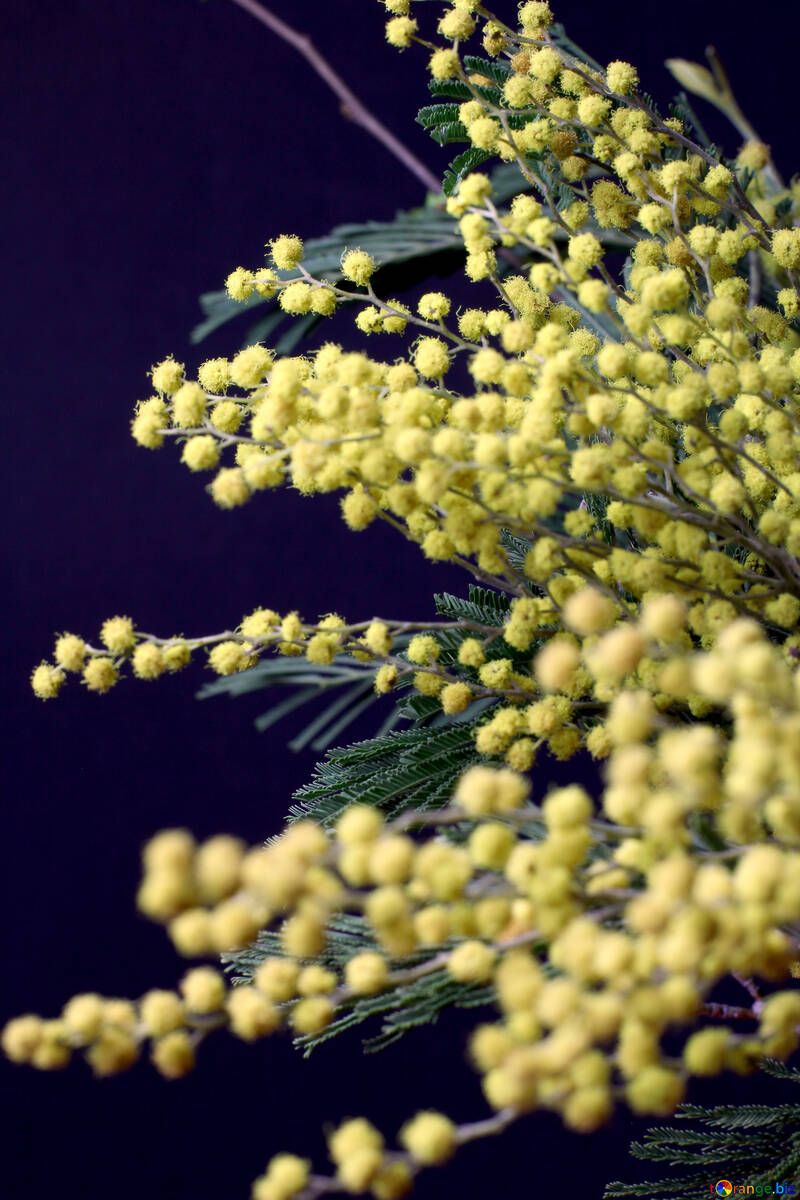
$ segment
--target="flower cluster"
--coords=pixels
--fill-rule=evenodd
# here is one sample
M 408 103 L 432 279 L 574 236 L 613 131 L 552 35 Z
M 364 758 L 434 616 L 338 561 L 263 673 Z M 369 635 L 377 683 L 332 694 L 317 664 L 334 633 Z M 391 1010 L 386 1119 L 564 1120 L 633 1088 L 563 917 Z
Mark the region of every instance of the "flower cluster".
M 153 369 L 154 396 L 140 405 L 132 429 L 139 443 L 154 447 L 177 437 L 190 470 L 215 470 L 228 447 L 235 462 L 218 470 L 209 488 L 216 502 L 229 509 L 286 480 L 304 492 L 343 490 L 343 518 L 356 531 L 381 518 L 399 529 L 433 559 L 469 563 L 487 579 L 521 593 L 529 579 L 546 586 L 557 604 L 580 579 L 622 584 L 635 597 L 667 582 L 698 606 L 696 624 L 707 625 L 706 608 L 720 602 L 791 629 L 798 619 L 796 554 L 800 545 L 797 396 L 800 367 L 795 270 L 800 262 L 800 232 L 791 223 L 798 203 L 794 192 L 766 194 L 762 171 L 745 189 L 738 173 L 692 142 L 676 119 L 663 120 L 637 92 L 634 68 L 616 62 L 600 75 L 548 37 L 546 5 L 524 17 L 521 34 L 502 29 L 507 80 L 497 103 L 459 65 L 454 75 L 473 96 L 458 109 L 467 136 L 485 151 L 518 163 L 523 187 L 508 208 L 496 207 L 488 175 L 466 175 L 446 206 L 460 224 L 469 278 L 485 281 L 496 302 L 452 314 L 449 298 L 435 291 L 422 296 L 415 312 L 378 296 L 370 283 L 377 264 L 357 249 L 343 256 L 341 287 L 307 275 L 300 238 L 283 236 L 271 242 L 272 261 L 292 278 L 238 268 L 228 279 L 229 294 L 241 300 L 268 286 L 288 312 L 308 312 L 317 294 L 364 302 L 355 323 L 368 333 L 422 332 L 392 364 L 329 342 L 310 357 L 278 358 L 260 345 L 202 364 L 196 382 L 170 359 Z M 511 565 L 499 535 L 504 527 L 537 542 L 523 570 Z M 558 204 L 545 177 L 531 174 L 529 155 L 538 154 L 561 179 Z M 762 270 L 777 278 L 781 313 L 759 301 Z M 460 357 L 475 390 L 455 394 L 444 380 Z M 624 279 L 608 259 L 621 248 L 630 254 Z M 456 7 L 451 31 L 475 24 L 466 8 Z M 746 551 L 741 562 L 719 557 L 733 541 Z M 563 507 L 571 509 L 557 535 L 549 526 Z
M 519 167 L 519 193 L 502 203 L 488 173 L 463 173 L 444 203 L 463 240 L 465 275 L 477 286 L 475 306 L 457 311 L 443 291 L 426 292 L 412 308 L 380 294 L 380 264 L 359 246 L 346 250 L 336 279 L 312 276 L 300 236 L 273 238 L 266 268 L 233 270 L 225 285 L 233 301 L 268 298 L 289 315 L 331 316 L 346 300 L 360 332 L 400 347 L 379 357 L 329 342 L 307 356 L 279 356 L 261 344 L 203 363 L 194 377 L 173 358 L 158 364 L 131 426 L 136 442 L 153 450 L 173 440 L 191 472 L 213 472 L 209 492 L 227 510 L 286 482 L 305 494 L 340 491 L 343 519 L 355 532 L 380 519 L 420 546 L 430 560 L 456 562 L 509 599 L 496 622 L 318 619 L 258 608 L 233 629 L 204 637 L 157 638 L 120 616 L 104 622 L 98 647 L 66 632 L 31 677 L 35 694 L 50 699 L 72 671 L 94 692 L 107 692 L 126 667 L 145 681 L 184 667 L 199 649 L 219 676 L 247 670 L 268 650 L 327 667 L 340 655 L 371 666 L 378 693 L 409 681 L 449 719 L 488 699 L 473 727 L 477 764 L 461 776 L 446 807 L 385 817 L 376 807 L 356 804 L 329 826 L 298 820 L 271 844 L 253 850 L 224 835 L 198 846 L 186 831 L 165 831 L 146 847 L 139 909 L 165 926 L 179 954 L 208 957 L 273 940 L 249 981 L 230 989 L 212 967 L 191 969 L 175 992 L 152 991 L 137 1003 L 79 995 L 54 1022 L 27 1015 L 7 1024 L 2 1043 L 8 1057 L 45 1069 L 64 1066 L 78 1048 L 99 1075 L 129 1067 L 146 1043 L 161 1074 L 174 1078 L 192 1068 L 196 1043 L 217 1027 L 251 1041 L 286 1027 L 308 1039 L 335 1025 L 362 998 L 401 990 L 438 971 L 460 988 L 492 988 L 498 1019 L 475 1028 L 469 1050 L 494 1117 L 459 1128 L 441 1113 L 418 1113 L 391 1152 L 366 1119 L 345 1122 L 328 1139 L 335 1175 L 315 1176 L 306 1160 L 279 1154 L 254 1186 L 254 1200 L 310 1199 L 336 1189 L 388 1199 L 406 1194 L 419 1167 L 442 1163 L 461 1145 L 536 1109 L 556 1110 L 571 1129 L 594 1131 L 621 1100 L 638 1114 L 672 1114 L 692 1077 L 756 1070 L 763 1056 L 786 1059 L 800 1042 L 800 797 L 800 188 L 783 188 L 762 142 L 749 141 L 732 162 L 697 142 L 679 117 L 661 118 L 626 61 L 598 70 L 558 34 L 547 2 L 522 2 L 514 29 L 471 0 L 453 0 L 429 42 L 408 0 L 384 0 L 391 45 L 423 44 L 451 129 L 471 145 L 473 165 L 493 159 Z M 562 761 L 585 749 L 603 768 L 598 797 L 574 783 L 531 800 L 527 773 L 541 745 Z M 326 956 L 333 920 L 344 912 L 360 920 L 364 945 L 335 968 Z M 744 1007 L 719 1002 L 714 989 L 734 976 L 748 994 Z M 481 32 L 486 74 L 469 69 L 461 46 Z
M 488 1101 L 502 1123 L 537 1108 L 555 1109 L 574 1129 L 590 1131 L 607 1120 L 618 1097 L 639 1113 L 670 1114 L 681 1099 L 688 1076 L 754 1070 L 761 1056 L 788 1057 L 800 1042 L 800 991 L 779 989 L 742 1010 L 708 1001 L 716 982 L 732 973 L 778 982 L 787 977 L 797 952 L 794 930 L 800 922 L 800 770 L 796 756 L 800 686 L 753 626 L 739 627 L 721 650 L 698 656 L 694 672 L 703 691 L 714 692 L 721 664 L 739 662 L 731 704 L 735 732 L 727 749 L 711 725 L 663 729 L 652 748 L 644 745 L 652 712 L 645 705 L 615 716 L 605 789 L 598 806 L 578 784 L 550 790 L 539 805 L 530 802 L 527 778 L 506 767 L 472 767 L 458 781 L 451 807 L 433 815 L 411 811 L 387 824 L 376 809 L 359 804 L 344 811 L 331 835 L 313 821 L 298 821 L 267 847 L 250 849 L 223 835 L 198 846 L 185 830 L 164 831 L 146 846 L 138 907 L 166 925 L 178 952 L 193 958 L 242 947 L 272 924 L 279 930 L 281 953 L 263 958 L 250 983 L 228 989 L 216 969 L 197 966 L 183 977 L 178 991 L 150 991 L 137 1004 L 90 995 L 74 997 L 55 1021 L 28 1015 L 10 1021 L 2 1035 L 8 1057 L 46 1070 L 63 1067 L 77 1048 L 99 1076 L 132 1066 L 146 1041 L 156 1068 L 169 1079 L 192 1069 L 197 1042 L 219 1027 L 251 1042 L 287 1026 L 300 1035 L 319 1034 L 355 998 L 393 989 L 443 969 L 458 985 L 493 984 L 500 1020 L 476 1028 L 469 1047 Z M 401 1196 L 412 1178 L 405 1159 L 384 1155 L 380 1137 L 369 1135 L 370 1156 L 332 1149 L 338 1184 L 350 1192 Z M 361 914 L 376 948 L 352 952 L 340 974 L 320 964 L 332 915 L 345 909 Z M 459 1140 L 447 1118 L 427 1114 L 414 1120 L 402 1137 L 415 1163 L 444 1162 Z M 731 848 L 722 854 L 692 842 L 688 813 L 717 815 Z M 755 1031 L 735 1034 L 727 1025 L 711 1025 L 690 1034 L 676 1057 L 673 1035 L 703 1014 L 755 1021 Z M 280 1156 L 256 1185 L 255 1198 L 282 1195 L 276 1182 L 289 1159 Z

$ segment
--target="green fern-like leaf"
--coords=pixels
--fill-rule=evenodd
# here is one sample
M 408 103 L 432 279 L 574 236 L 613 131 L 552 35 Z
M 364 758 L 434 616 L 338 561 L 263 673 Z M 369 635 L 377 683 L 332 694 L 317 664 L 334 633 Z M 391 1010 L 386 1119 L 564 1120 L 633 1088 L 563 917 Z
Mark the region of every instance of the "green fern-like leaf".
M 292 820 L 312 816 L 326 826 L 332 825 L 348 805 L 358 803 L 375 805 L 390 818 L 409 808 L 429 810 L 446 804 L 458 775 L 480 759 L 474 748 L 473 722 L 462 722 L 437 729 L 421 728 L 388 734 L 351 748 L 330 751 L 323 764 L 318 765 L 310 782 L 295 793 L 290 811 Z
M 487 986 L 458 984 L 441 968 L 414 980 L 372 997 L 355 997 L 343 1002 L 334 1021 L 320 1034 L 295 1037 L 295 1045 L 307 1056 L 319 1046 L 351 1028 L 380 1018 L 379 1032 L 364 1040 L 366 1052 L 376 1052 L 393 1043 L 411 1029 L 432 1023 L 444 1009 L 454 1007 L 472 1007 L 492 1003 L 494 990 Z M 347 961 L 357 953 L 379 949 L 370 929 L 362 917 L 338 913 L 329 923 L 327 945 L 316 961 L 341 975 Z M 250 984 L 257 968 L 266 957 L 282 955 L 279 933 L 266 931 L 260 934 L 256 943 L 241 952 L 223 955 L 223 963 L 235 984 Z M 421 951 L 402 961 L 403 970 L 422 965 L 430 959 L 431 951 Z
M 426 129 L 431 130 L 439 125 L 451 123 L 458 120 L 459 107 L 456 103 L 427 105 L 418 111 L 416 121 Z
M 685 1169 L 672 1179 L 634 1183 L 611 1182 L 607 1185 L 603 1200 L 614 1200 L 628 1196 L 655 1195 L 667 1200 L 683 1200 L 697 1188 L 707 1188 L 710 1175 L 734 1174 L 755 1187 L 793 1178 L 800 1164 L 800 1105 L 788 1104 L 774 1105 L 754 1104 L 718 1106 L 710 1108 L 687 1104 L 679 1107 L 675 1115 L 677 1121 L 693 1121 L 693 1129 L 675 1125 L 647 1129 L 643 1140 L 631 1143 L 630 1152 L 633 1157 Z M 768 1060 L 764 1065 L 765 1073 L 800 1084 L 800 1071 Z
M 434 140 L 440 145 L 458 142 L 465 142 L 469 140 L 466 128 L 461 121 L 457 121 L 435 126 L 430 132 Z
M 462 620 L 501 628 L 507 619 L 511 604 L 510 598 L 503 593 L 494 591 L 475 585 L 470 585 L 467 599 L 456 597 L 448 593 L 436 594 L 434 598 L 437 613 L 447 619 L 455 621 Z
M 218 679 L 204 686 L 198 693 L 198 698 L 204 699 L 221 695 L 236 696 L 277 687 L 292 689 L 291 694 L 272 706 L 255 720 L 256 728 L 262 733 L 279 721 L 305 706 L 314 706 L 322 697 L 327 699 L 322 708 L 288 744 L 294 752 L 310 746 L 317 751 L 327 749 L 357 717 L 374 705 L 385 705 L 386 701 L 375 693 L 373 686 L 377 665 L 359 662 L 349 656 L 342 656 L 328 666 L 314 666 L 304 658 L 279 657 L 263 661 L 250 670 L 231 676 Z M 402 648 L 408 638 L 397 638 L 398 648 Z
M 800 1070 L 790 1066 L 786 1063 L 781 1061 L 767 1058 L 762 1061 L 761 1068 L 765 1073 L 775 1078 L 788 1080 L 795 1083 L 800 1084 Z
M 473 146 L 455 158 L 445 172 L 443 180 L 443 191 L 445 196 L 450 196 L 454 192 L 458 185 L 465 176 L 492 157 L 491 153 Z
M 478 74 L 493 81 L 500 87 L 504 85 L 511 73 L 511 67 L 509 63 L 503 60 L 489 60 L 475 55 L 465 55 L 463 61 L 466 72 Z
M 458 80 L 436 80 L 432 79 L 427 83 L 432 96 L 450 98 L 461 100 L 468 100 L 473 96 L 468 86 Z

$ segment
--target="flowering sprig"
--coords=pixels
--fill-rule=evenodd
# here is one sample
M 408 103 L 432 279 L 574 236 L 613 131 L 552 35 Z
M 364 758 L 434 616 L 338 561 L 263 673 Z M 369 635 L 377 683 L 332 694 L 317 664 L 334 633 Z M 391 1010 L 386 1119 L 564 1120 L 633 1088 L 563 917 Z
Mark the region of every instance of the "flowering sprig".
M 340 491 L 343 518 L 355 532 L 380 519 L 420 546 L 429 560 L 456 562 L 510 601 L 498 622 L 318 619 L 258 609 L 233 630 L 196 638 L 157 638 L 118 616 L 103 624 L 99 647 L 66 633 L 31 678 L 37 696 L 53 697 L 70 671 L 105 693 L 127 665 L 143 680 L 183 667 L 200 648 L 218 675 L 237 674 L 272 650 L 326 666 L 342 654 L 374 667 L 377 692 L 407 681 L 455 717 L 476 699 L 494 702 L 474 722 L 476 758 L 435 812 L 413 808 L 388 821 L 375 806 L 356 805 L 324 824 L 299 820 L 269 846 L 250 850 L 224 835 L 198 847 L 186 831 L 163 832 L 147 847 L 138 907 L 165 925 L 179 953 L 201 957 L 253 947 L 264 930 L 274 950 L 233 990 L 212 967 L 191 969 L 176 992 L 150 992 L 137 1003 L 76 996 L 54 1022 L 26 1015 L 6 1025 L 2 1045 L 12 1060 L 59 1068 L 78 1048 L 100 1075 L 126 1068 L 147 1044 L 157 1069 L 173 1078 L 192 1068 L 196 1043 L 217 1027 L 251 1041 L 285 1027 L 313 1039 L 362 998 L 396 992 L 442 971 L 453 984 L 492 988 L 499 1018 L 474 1030 L 469 1050 L 494 1117 L 459 1128 L 442 1114 L 420 1113 L 403 1131 L 397 1153 L 365 1119 L 345 1123 L 329 1139 L 335 1175 L 313 1175 L 306 1160 L 279 1154 L 254 1186 L 254 1200 L 309 1199 L 336 1190 L 388 1199 L 406 1194 L 419 1167 L 445 1161 L 461 1143 L 544 1107 L 581 1132 L 601 1126 L 621 1099 L 637 1113 L 670 1115 L 692 1077 L 755 1070 L 765 1056 L 786 1059 L 799 1044 L 800 844 L 800 240 L 798 187 L 783 188 L 763 143 L 750 136 L 733 162 L 697 142 L 679 117 L 661 118 L 629 62 L 598 67 L 558 33 L 547 2 L 523 2 L 514 28 L 472 0 L 455 0 L 437 23 L 438 42 L 423 36 L 409 0 L 384 0 L 391 44 L 426 46 L 435 89 L 457 103 L 446 119 L 471 150 L 446 179 L 446 209 L 459 229 L 476 306 L 457 311 L 443 291 L 426 292 L 412 309 L 381 294 L 379 262 L 357 245 L 346 250 L 335 278 L 314 277 L 297 234 L 273 237 L 265 268 L 235 268 L 225 284 L 231 299 L 272 298 L 289 315 L 331 316 L 342 302 L 357 305 L 356 328 L 371 338 L 415 336 L 391 362 L 329 342 L 308 356 L 282 357 L 261 344 L 202 364 L 194 377 L 171 357 L 151 370 L 153 394 L 138 406 L 131 433 L 147 449 L 176 441 L 191 472 L 215 471 L 209 492 L 227 510 L 286 482 L 305 494 Z M 563 760 L 586 748 L 604 767 L 599 797 L 575 783 L 530 800 L 527 773 L 541 745 Z M 324 956 L 336 916 L 359 921 L 369 940 L 334 970 Z M 506 206 L 475 166 L 495 157 L 520 169 L 520 192 Z M 713 991 L 724 980 L 739 982 L 746 1004 L 720 1003 Z M 462 53 L 482 21 L 484 60 Z
M 627 827 L 618 824 L 620 776 L 637 761 L 630 741 L 613 752 L 599 818 L 587 793 L 577 784 L 549 791 L 541 805 L 529 804 L 527 779 L 506 768 L 473 767 L 461 777 L 450 809 L 435 820 L 472 829 L 464 845 L 424 834 L 432 815 L 410 812 L 388 824 L 369 806 L 351 806 L 338 820 L 333 838 L 312 821 L 297 822 L 269 846 L 248 850 L 236 839 L 218 836 L 198 847 L 185 830 L 164 831 L 146 846 L 138 905 L 146 915 L 166 923 L 177 950 L 193 958 L 240 947 L 273 922 L 279 926 L 282 954 L 262 960 L 249 984 L 228 990 L 220 973 L 205 966 L 188 971 L 176 992 L 152 990 L 136 1004 L 87 994 L 73 998 L 55 1022 L 28 1015 L 7 1024 L 2 1043 L 9 1058 L 45 1069 L 64 1067 L 77 1048 L 100 1076 L 132 1066 L 147 1042 L 156 1068 L 167 1078 L 179 1078 L 193 1068 L 197 1044 L 218 1027 L 253 1042 L 287 1025 L 303 1036 L 321 1032 L 349 1000 L 407 984 L 442 969 L 461 985 L 493 983 L 502 1019 L 475 1029 L 470 1051 L 496 1116 L 486 1133 L 535 1108 L 553 1108 L 574 1128 L 587 1131 L 604 1123 L 618 1097 L 639 1113 L 669 1115 L 682 1098 L 687 1077 L 753 1069 L 760 1056 L 787 1057 L 799 1045 L 800 993 L 791 988 L 762 997 L 749 976 L 780 980 L 796 957 L 796 940 L 783 931 L 800 923 L 799 854 L 780 841 L 732 844 L 726 856 L 696 847 L 690 855 L 681 818 L 665 815 L 670 782 L 694 793 L 692 809 L 723 810 L 741 798 L 741 777 L 713 770 L 718 749 L 698 728 L 662 733 L 657 752 L 666 776 L 657 805 L 661 819 Z M 331 1150 L 339 1171 L 322 1188 L 385 1194 L 378 1185 L 389 1168 L 409 1185 L 416 1166 L 444 1162 L 460 1141 L 447 1117 L 424 1115 L 400 1134 L 412 1161 L 385 1155 L 379 1138 L 370 1157 Z M 341 977 L 318 962 L 332 914 L 347 909 L 362 913 L 380 948 L 351 954 Z M 690 1034 L 679 1057 L 659 1045 L 664 1032 L 694 1023 L 703 1013 L 720 1021 L 751 1019 L 758 1031 L 744 1034 L 718 1024 Z M 749 1007 L 722 1005 L 706 999 L 718 980 L 731 972 L 742 978 L 752 999 Z M 293 1191 L 269 1192 L 288 1160 L 280 1156 L 254 1186 L 254 1196 L 319 1194 L 307 1173 Z M 614 846 L 610 860 L 591 855 L 592 842 Z M 720 784 L 730 795 L 722 805 L 713 792 Z M 536 821 L 545 832 L 537 839 L 526 833 Z M 423 959 L 407 967 L 402 960 L 423 951 Z

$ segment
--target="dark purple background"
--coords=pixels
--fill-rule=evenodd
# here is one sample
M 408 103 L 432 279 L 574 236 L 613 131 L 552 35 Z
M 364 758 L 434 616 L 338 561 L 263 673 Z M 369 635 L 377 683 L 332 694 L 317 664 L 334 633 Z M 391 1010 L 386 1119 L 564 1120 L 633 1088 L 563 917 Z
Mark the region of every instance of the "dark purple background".
M 6 463 L 0 479 L 5 520 L 3 722 L 5 774 L 2 862 L 3 981 L 0 1021 L 27 1009 L 55 1015 L 68 997 L 81 989 L 136 996 L 151 986 L 171 986 L 182 970 L 159 930 L 138 918 L 133 908 L 140 844 L 163 825 L 186 824 L 201 837 L 226 829 L 256 842 L 279 826 L 291 791 L 307 778 L 314 756 L 285 750 L 283 725 L 260 738 L 251 727 L 259 700 L 194 702 L 201 670 L 153 685 L 128 682 L 103 699 L 71 683 L 58 702 L 42 706 L 28 691 L 28 671 L 51 650 L 54 629 L 95 635 L 104 617 L 123 611 L 153 632 L 202 633 L 231 625 L 259 602 L 312 615 L 334 608 L 353 618 L 379 612 L 424 618 L 436 587 L 467 584 L 382 530 L 348 535 L 330 498 L 309 502 L 287 492 L 266 497 L 233 514 L 218 511 L 169 448 L 153 455 L 136 447 L 127 433 L 132 404 L 148 393 L 146 369 L 170 352 L 194 366 L 208 354 L 234 351 L 241 327 L 232 326 L 200 349 L 188 344 L 200 292 L 217 288 L 233 265 L 258 265 L 266 239 L 282 231 L 318 236 L 340 221 L 385 217 L 421 201 L 420 185 L 364 133 L 341 119 L 331 95 L 295 53 L 226 0 L 130 0 L 15 0 L 0 19 L 2 34 L 4 345 Z M 281 1037 L 252 1049 L 221 1036 L 204 1046 L 199 1071 L 180 1083 L 166 1084 L 146 1064 L 118 1079 L 94 1084 L 80 1063 L 54 1077 L 1 1065 L 4 1104 L 0 1196 L 38 1200 L 57 1195 L 122 1200 L 242 1199 L 271 1153 L 284 1149 L 313 1153 L 323 1165 L 322 1121 L 365 1112 L 391 1136 L 416 1105 L 441 1106 L 461 1120 L 484 1112 L 476 1078 L 463 1063 L 464 1017 L 416 1035 L 380 1057 L 361 1059 L 354 1036 L 302 1062 Z M 563 0 L 557 11 L 576 39 L 602 61 L 621 56 L 638 62 L 647 88 L 666 102 L 672 83 L 660 63 L 669 54 L 698 58 L 714 37 L 748 112 L 790 172 L 798 23 L 783 0 L 766 0 L 739 23 L 731 6 L 678 0 L 650 16 L 643 5 Z M 566 1136 L 552 1116 L 535 1117 L 496 1143 L 476 1145 L 444 1174 L 425 1177 L 418 1196 L 531 1196 L 557 1190 L 599 1198 L 606 1178 L 634 1175 L 624 1151 L 633 1122 L 620 1114 L 612 1130 L 585 1141 Z M 423 53 L 398 54 L 383 44 L 381 10 L 374 0 L 307 1 L 297 17 L 289 0 L 275 0 L 275 12 L 302 25 L 378 114 L 436 171 L 447 159 L 412 120 L 426 95 Z M 497 11 L 509 18 L 515 5 L 503 0 Z

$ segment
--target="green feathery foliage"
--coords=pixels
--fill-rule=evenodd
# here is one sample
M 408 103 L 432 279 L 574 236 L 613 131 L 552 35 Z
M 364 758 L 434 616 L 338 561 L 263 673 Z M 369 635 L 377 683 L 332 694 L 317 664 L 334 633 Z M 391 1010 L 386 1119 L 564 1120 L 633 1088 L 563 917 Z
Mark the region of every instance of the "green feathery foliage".
M 631 1143 L 630 1152 L 634 1157 L 682 1169 L 679 1177 L 630 1183 L 612 1182 L 607 1185 L 603 1200 L 616 1200 L 623 1197 L 657 1196 L 661 1200 L 684 1200 L 688 1196 L 707 1190 L 711 1176 L 732 1175 L 756 1187 L 763 1188 L 777 1181 L 794 1179 L 800 1167 L 800 1104 L 760 1104 L 726 1105 L 707 1108 L 685 1103 L 675 1112 L 676 1119 L 694 1122 L 694 1128 L 684 1128 L 673 1125 L 648 1128 L 642 1141 Z M 774 1060 L 764 1060 L 761 1069 L 774 1077 L 800 1084 L 800 1071 Z
M 431 951 L 421 951 L 402 960 L 402 966 L 409 976 L 409 980 L 375 996 L 350 998 L 342 1003 L 333 1022 L 319 1034 L 294 1037 L 294 1043 L 306 1057 L 321 1044 L 356 1026 L 373 1019 L 380 1020 L 379 1032 L 363 1039 L 364 1050 L 371 1053 L 382 1050 L 411 1030 L 436 1020 L 440 1012 L 451 1007 L 470 1008 L 492 1004 L 494 989 L 490 986 L 458 983 L 449 976 L 444 966 L 430 971 Z M 315 961 L 340 973 L 355 954 L 379 948 L 363 918 L 342 913 L 331 921 L 327 946 Z M 260 963 L 267 957 L 283 955 L 279 935 L 272 931 L 262 931 L 256 942 L 240 953 L 223 956 L 223 962 L 236 984 L 249 984 Z M 420 968 L 426 971 L 417 978 L 413 977 Z

